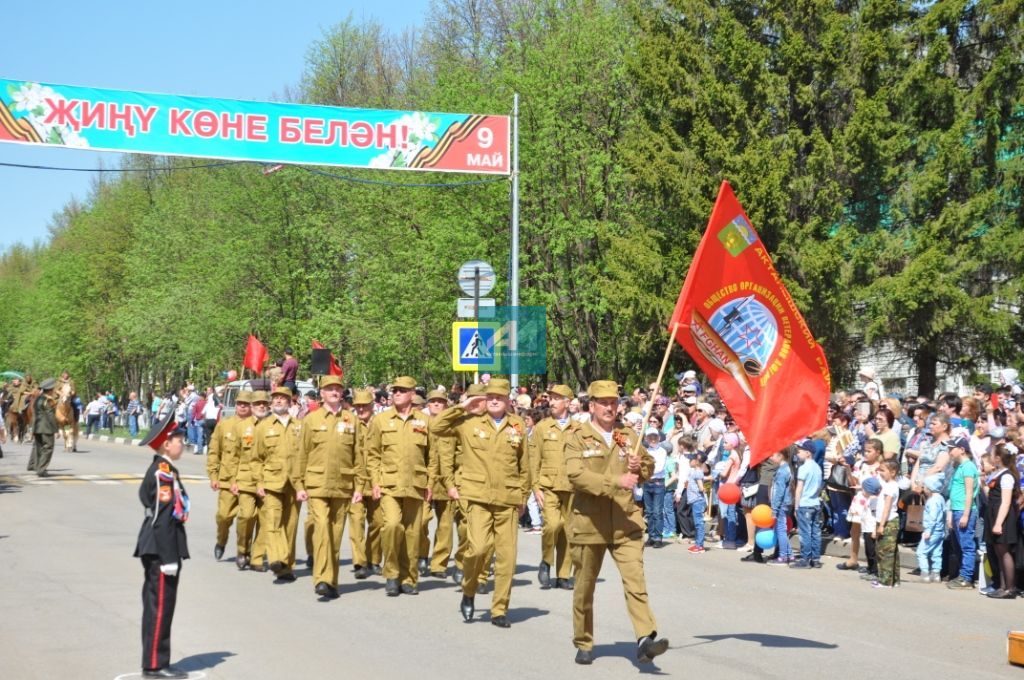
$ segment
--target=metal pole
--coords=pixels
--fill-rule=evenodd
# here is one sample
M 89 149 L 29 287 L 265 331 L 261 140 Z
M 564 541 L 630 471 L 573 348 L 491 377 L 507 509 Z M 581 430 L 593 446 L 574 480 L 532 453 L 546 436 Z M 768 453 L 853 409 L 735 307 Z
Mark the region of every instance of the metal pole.
M 519 384 L 518 367 L 518 317 L 519 295 L 519 134 L 518 130 L 519 98 L 518 93 L 514 93 L 512 139 L 512 173 L 511 206 L 512 210 L 511 227 L 511 257 L 510 278 L 511 282 L 510 301 L 512 309 L 512 350 L 510 380 L 513 389 L 517 389 Z
M 477 265 L 474 269 L 474 298 L 473 315 L 474 319 L 477 323 L 477 332 L 479 335 L 479 311 L 480 289 L 480 269 Z M 474 372 L 474 384 L 479 383 L 479 369 Z M 478 341 L 478 358 L 479 356 L 479 343 Z

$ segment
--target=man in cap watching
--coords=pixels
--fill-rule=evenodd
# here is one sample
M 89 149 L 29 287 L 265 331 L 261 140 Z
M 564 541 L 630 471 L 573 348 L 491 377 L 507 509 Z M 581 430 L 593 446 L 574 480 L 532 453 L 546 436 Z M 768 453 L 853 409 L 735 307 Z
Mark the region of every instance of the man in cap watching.
M 553 564 L 556 568 L 554 587 L 572 590 L 574 583 L 571 577 L 572 561 L 568 554 L 568 536 L 572 499 L 572 486 L 566 473 L 565 462 L 565 444 L 576 424 L 569 418 L 568 405 L 575 395 L 567 385 L 553 385 L 548 390 L 550 416 L 535 425 L 530 437 L 530 458 L 532 491 L 543 513 L 542 558 L 538 571 L 538 581 L 543 589 L 551 588 L 550 571 Z
M 381 535 L 387 596 L 418 595 L 418 572 L 417 567 L 424 500 L 429 502 L 432 496 L 430 476 L 435 467 L 432 457 L 437 453 L 432 447 L 427 414 L 412 405 L 416 380 L 403 375 L 395 380 L 392 389 L 392 406 L 372 417 L 366 440 L 367 465 L 372 484 L 372 497 L 380 502 L 384 520 Z
M 474 600 L 481 573 L 487 569 L 484 559 L 489 545 L 493 545 L 496 557 L 494 590 L 491 607 L 491 623 L 497 627 L 510 628 L 507 613 L 516 563 L 517 519 L 529 488 L 529 466 L 525 423 L 520 417 L 508 414 L 511 388 L 508 380 L 492 377 L 485 390 L 485 396 L 468 398 L 460 405 L 447 409 L 431 425 L 438 436 L 457 438 L 462 446 L 461 473 L 456 487 L 448 490 L 450 498 L 465 501 L 469 547 L 465 557 L 465 571 L 462 584 L 463 597 L 460 609 L 465 621 L 471 621 L 475 610 Z M 472 411 L 479 403 L 486 403 L 486 414 L 473 415 Z
M 618 387 L 614 381 L 593 381 L 588 388 L 592 420 L 574 430 L 566 445 L 566 471 L 575 490 L 573 523 L 570 528 L 570 540 L 577 563 L 576 586 L 573 597 L 574 644 L 577 648 L 576 663 L 588 666 L 593 660 L 593 596 L 605 553 L 610 551 L 622 578 L 627 608 L 637 640 L 636 659 L 646 664 L 668 649 L 668 639 L 657 639 L 655 619 L 650 608 L 643 567 L 643 515 L 634 502 L 633 489 L 640 483 L 651 477 L 655 461 L 647 452 L 638 448 L 638 436 L 632 428 L 615 426 L 618 401 Z
M 211 489 L 218 492 L 217 509 L 215 517 L 216 526 L 215 559 L 220 560 L 223 555 L 230 528 L 238 513 L 238 497 L 231 490 L 237 465 L 238 447 L 238 438 L 236 432 L 239 423 L 252 420 L 251 406 L 252 392 L 245 390 L 240 390 L 235 399 L 235 414 L 220 420 L 214 429 L 208 449 L 207 470 Z

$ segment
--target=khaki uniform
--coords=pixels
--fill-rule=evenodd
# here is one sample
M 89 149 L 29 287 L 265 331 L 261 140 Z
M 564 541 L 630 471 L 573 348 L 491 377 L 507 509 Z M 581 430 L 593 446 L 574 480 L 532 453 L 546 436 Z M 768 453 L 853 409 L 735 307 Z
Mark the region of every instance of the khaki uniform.
M 264 561 L 264 551 L 259 540 L 253 540 L 258 530 L 258 519 L 259 499 L 256 493 L 256 485 L 253 470 L 253 463 L 255 455 L 256 429 L 260 421 L 254 416 L 236 421 L 233 430 L 237 455 L 234 459 L 235 468 L 231 478 L 238 491 L 238 510 L 236 530 L 238 555 L 250 556 L 252 562 L 258 565 Z
M 337 588 L 339 552 L 347 513 L 354 492 L 365 484 L 365 460 L 356 446 L 356 415 L 341 408 L 336 414 L 324 406 L 306 416 L 302 422 L 301 446 L 292 473 L 292 484 L 297 491 L 306 491 L 309 497 L 307 512 L 313 521 L 313 585 L 324 583 Z
M 567 579 L 571 576 L 572 562 L 568 555 L 568 535 L 571 517 L 572 499 L 572 486 L 566 473 L 564 456 L 566 442 L 576 424 L 569 418 L 563 428 L 554 418 L 547 418 L 535 425 L 530 437 L 530 462 L 532 490 L 542 492 L 544 502 L 543 506 L 542 561 L 555 568 L 556 578 Z
M 272 564 L 279 562 L 286 567 L 277 574 L 290 574 L 294 568 L 296 536 L 300 506 L 289 477 L 301 444 L 301 424 L 297 419 L 287 417 L 283 419 L 272 414 L 259 423 L 256 429 L 256 453 L 253 462 L 253 474 L 257 488 L 264 488 L 265 494 L 262 500 L 259 515 L 261 530 L 267 550 L 267 559 Z
M 349 508 L 348 515 L 349 534 L 354 566 L 363 566 L 380 565 L 382 560 L 380 531 L 383 520 L 380 510 L 380 503 L 372 498 L 372 485 L 368 476 L 359 491 L 363 494 L 363 503 L 352 503 Z M 356 418 L 356 446 L 365 460 L 365 439 L 369 427 Z
M 496 555 L 495 584 L 491 609 L 491 617 L 504 616 L 507 612 L 515 569 L 518 532 L 518 509 L 524 502 L 529 489 L 528 457 L 525 422 L 517 416 L 506 416 L 498 426 L 490 415 L 470 415 L 459 405 L 443 411 L 432 424 L 437 436 L 456 437 L 461 444 L 461 458 L 458 479 L 448 464 L 440 469 L 447 484 L 455 480 L 466 516 L 468 548 L 464 561 L 463 594 L 468 597 L 475 596 L 481 574 L 486 575 L 487 565 L 484 560 L 492 544 Z
M 656 623 L 649 604 L 643 567 L 643 537 L 645 525 L 642 513 L 633 500 L 633 492 L 619 487 L 619 478 L 628 472 L 628 455 L 632 452 L 638 435 L 630 428 L 619 428 L 614 431 L 611 445 L 606 444 L 603 435 L 590 422 L 576 426 L 566 443 L 565 463 L 568 476 L 575 490 L 569 536 L 576 568 L 576 581 L 573 598 L 574 645 L 580 649 L 589 650 L 593 649 L 593 595 L 605 552 L 610 552 L 620 573 L 628 611 L 637 640 L 656 631 Z M 654 459 L 641 447 L 641 466 L 638 476 L 641 483 L 652 475 Z
M 437 437 L 438 450 L 437 461 L 438 467 L 437 474 L 441 479 L 441 485 L 447 488 L 457 488 L 461 475 L 462 445 L 459 437 Z M 456 570 L 465 573 L 465 556 L 468 549 L 467 525 L 466 520 L 466 501 L 460 498 L 460 501 L 449 501 L 458 540 L 454 561 Z M 488 568 L 483 568 L 478 581 L 478 588 L 482 588 L 486 583 L 488 576 Z M 489 566 L 494 552 L 492 543 L 483 559 L 485 567 Z
M 216 516 L 216 545 L 224 547 L 228 539 L 230 528 L 238 513 L 238 497 L 231 493 L 230 488 L 234 480 L 233 474 L 237 467 L 237 439 L 235 435 L 235 426 L 240 419 L 234 415 L 220 420 L 213 431 L 208 448 L 207 469 L 208 476 L 211 482 L 218 482 L 219 486 Z
M 418 581 L 417 561 L 419 554 L 423 504 L 427 489 L 432 486 L 431 472 L 436 466 L 432 459 L 436 454 L 436 447 L 432 447 L 427 414 L 415 408 L 404 420 L 393 406 L 371 418 L 366 441 L 366 462 L 372 485 L 380 488 L 382 492 L 380 503 L 383 520 L 381 535 L 383 555 L 383 576 L 389 580 L 400 579 L 403 585 L 417 586 Z
M 435 467 L 432 476 L 434 483 L 432 489 L 432 501 L 424 505 L 420 550 L 420 555 L 430 558 L 429 571 L 433 573 L 445 573 L 452 553 L 454 528 L 454 515 L 457 504 L 447 496 L 447 489 L 440 474 L 440 464 L 441 450 L 446 446 L 450 447 L 454 444 L 450 440 L 444 443 L 436 439 L 435 444 L 440 447 L 437 454 L 433 458 Z M 431 554 L 429 536 L 429 524 L 434 517 L 438 518 L 434 536 L 434 548 Z

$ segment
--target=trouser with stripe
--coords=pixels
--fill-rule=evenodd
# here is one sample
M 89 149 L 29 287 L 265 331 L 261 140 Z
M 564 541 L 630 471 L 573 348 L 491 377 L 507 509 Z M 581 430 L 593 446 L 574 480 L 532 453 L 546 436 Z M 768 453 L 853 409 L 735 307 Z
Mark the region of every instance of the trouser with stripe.
M 178 582 L 179 576 L 168 576 L 162 572 L 159 557 L 152 555 L 146 555 L 141 557 L 145 575 L 142 596 L 143 605 L 142 632 L 143 653 L 142 668 L 151 670 L 164 668 L 170 664 L 170 632 L 175 607 Z

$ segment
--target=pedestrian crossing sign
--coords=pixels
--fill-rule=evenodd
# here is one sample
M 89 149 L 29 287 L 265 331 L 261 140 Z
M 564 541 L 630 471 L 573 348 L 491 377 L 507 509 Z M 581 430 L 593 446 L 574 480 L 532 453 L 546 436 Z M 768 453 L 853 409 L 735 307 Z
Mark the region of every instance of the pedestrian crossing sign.
M 452 328 L 452 361 L 453 371 L 500 371 L 500 323 L 473 322 L 454 322 Z

